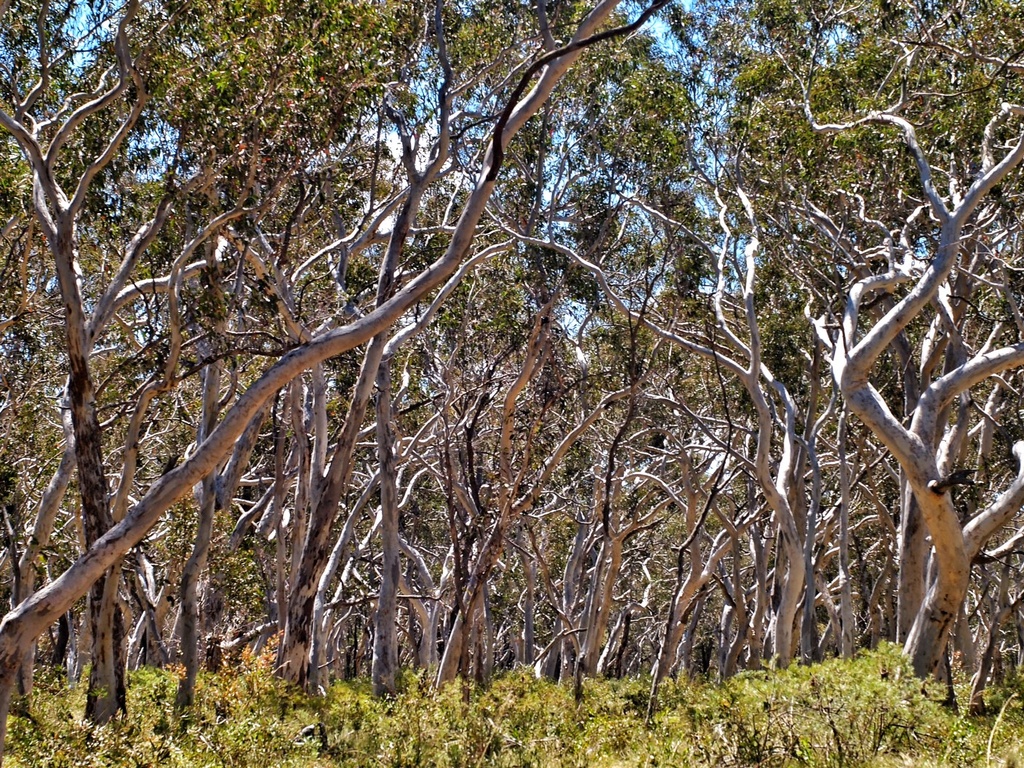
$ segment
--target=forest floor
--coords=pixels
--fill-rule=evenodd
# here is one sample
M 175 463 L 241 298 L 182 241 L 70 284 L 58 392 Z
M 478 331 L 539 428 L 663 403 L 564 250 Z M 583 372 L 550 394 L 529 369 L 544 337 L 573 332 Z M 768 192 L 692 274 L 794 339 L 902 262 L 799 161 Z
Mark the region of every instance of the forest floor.
M 195 708 L 184 718 L 174 714 L 176 672 L 146 668 L 131 675 L 128 715 L 102 728 L 83 723 L 84 693 L 81 686 L 69 692 L 64 681 L 41 674 L 33 697 L 16 703 L 8 728 L 7 766 L 272 766 L 927 766 L 1017 766 L 1015 755 L 1024 753 L 1024 678 L 1011 676 L 989 692 L 987 716 L 966 715 L 967 683 L 958 684 L 959 711 L 942 703 L 947 689 L 934 682 L 924 691 L 895 647 L 887 646 L 848 661 L 834 660 L 812 666 L 742 674 L 724 683 L 670 681 L 661 687 L 657 717 L 647 724 L 650 679 L 588 680 L 581 703 L 576 702 L 571 688 L 536 679 L 525 672 L 507 673 L 485 686 L 457 683 L 435 692 L 420 675 L 406 674 L 401 695 L 387 702 L 372 698 L 367 682 L 336 683 L 324 697 L 312 698 L 293 690 L 271 675 L 271 657 L 246 657 L 230 669 L 201 677 Z

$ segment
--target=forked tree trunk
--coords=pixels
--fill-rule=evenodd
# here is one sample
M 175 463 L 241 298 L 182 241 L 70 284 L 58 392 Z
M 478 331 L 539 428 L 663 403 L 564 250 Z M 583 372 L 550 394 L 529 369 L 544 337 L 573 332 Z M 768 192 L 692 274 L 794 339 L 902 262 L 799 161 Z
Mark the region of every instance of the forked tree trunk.
M 293 580 L 293 589 L 283 610 L 287 612 L 284 637 L 279 658 L 279 668 L 286 679 L 304 688 L 308 688 L 310 657 L 314 629 L 312 624 L 318 586 L 331 554 L 331 532 L 341 499 L 348 486 L 352 471 L 352 458 L 383 351 L 384 339 L 379 336 L 372 340 L 366 352 L 339 442 L 335 447 L 321 494 L 312 507 L 297 573 Z
M 798 610 L 805 585 L 804 561 L 800 542 L 784 528 L 780 528 L 781 546 L 777 549 L 776 576 L 785 575 L 779 587 L 781 594 L 781 599 L 772 620 L 772 630 L 773 654 L 782 668 L 786 668 L 793 659 L 794 645 L 794 629 Z M 780 570 L 780 562 L 784 562 L 784 569 Z

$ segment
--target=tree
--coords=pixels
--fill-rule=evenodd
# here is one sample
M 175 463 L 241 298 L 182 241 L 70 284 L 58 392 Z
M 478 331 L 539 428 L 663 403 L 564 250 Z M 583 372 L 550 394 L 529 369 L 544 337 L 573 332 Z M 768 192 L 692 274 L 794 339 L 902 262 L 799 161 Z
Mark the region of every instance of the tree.
M 582 19 L 569 43 L 546 54 L 531 64 L 501 111 L 494 131 L 487 135 L 487 152 L 478 181 L 470 190 L 444 253 L 409 279 L 374 310 L 346 324 L 319 332 L 293 348 L 267 369 L 226 409 L 219 423 L 180 465 L 160 476 L 112 527 L 103 520 L 106 496 L 99 425 L 96 418 L 89 365 L 90 340 L 86 316 L 74 272 L 76 218 L 88 196 L 90 184 L 117 153 L 142 114 L 144 83 L 129 50 L 128 31 L 139 10 L 131 4 L 120 17 L 115 39 L 118 82 L 111 90 L 74 112 L 46 149 L 40 144 L 38 120 L 27 128 L 22 119 L 26 111 L 23 101 L 2 116 L 3 125 L 18 139 L 33 175 L 37 201 L 36 216 L 41 220 L 57 264 L 67 309 L 68 353 L 72 360 L 71 394 L 79 478 L 87 520 L 92 514 L 96 535 L 90 538 L 87 551 L 61 575 L 7 614 L 0 625 L 0 664 L 4 680 L 0 695 L 0 714 L 5 722 L 14 675 L 27 648 L 73 601 L 119 562 L 145 535 L 171 505 L 222 462 L 266 401 L 302 372 L 386 332 L 405 313 L 456 273 L 473 244 L 476 228 L 496 182 L 507 144 L 546 100 L 584 48 L 612 35 L 635 31 L 658 7 L 648 8 L 635 22 L 613 30 L 597 31 L 615 9 L 614 1 L 600 4 Z M 53 164 L 65 139 L 83 119 L 114 102 L 133 88 L 140 94 L 97 159 L 78 179 L 74 196 L 64 195 L 53 173 Z M 177 285 L 189 254 L 218 229 L 259 209 L 241 203 L 221 214 L 189 241 L 172 267 L 170 284 Z M 122 269 L 121 285 L 128 277 L 152 227 L 145 229 Z M 252 179 L 259 155 L 239 145 Z M 109 311 L 121 288 L 108 288 L 100 317 Z M 109 606 L 117 592 L 110 586 L 103 594 Z M 245 196 L 253 193 L 252 183 L 242 186 Z

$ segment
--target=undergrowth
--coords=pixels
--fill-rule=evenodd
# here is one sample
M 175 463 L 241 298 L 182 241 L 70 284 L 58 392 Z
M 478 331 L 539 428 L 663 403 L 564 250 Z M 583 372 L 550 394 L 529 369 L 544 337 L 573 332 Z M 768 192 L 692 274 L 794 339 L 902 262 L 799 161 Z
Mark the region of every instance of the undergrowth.
M 179 718 L 173 707 L 177 677 L 173 671 L 142 669 L 131 677 L 128 715 L 100 728 L 83 723 L 84 692 L 42 674 L 31 700 L 16 702 L 8 727 L 8 766 L 303 766 L 836 766 L 995 766 L 1015 763 L 1010 757 L 1024 743 L 1024 685 L 1017 679 L 992 692 L 990 709 L 1003 717 L 970 718 L 933 700 L 910 671 L 898 649 L 890 646 L 844 661 L 743 674 L 720 685 L 706 682 L 669 682 L 661 688 L 658 713 L 652 725 L 646 722 L 650 680 L 593 680 L 586 683 L 582 703 L 576 704 L 571 688 L 535 679 L 524 671 L 504 674 L 485 687 L 459 682 L 436 691 L 423 676 L 407 672 L 402 679 L 402 692 L 393 700 L 375 700 L 365 682 L 336 683 L 324 697 L 307 697 L 273 677 L 269 658 L 248 658 L 230 671 L 200 676 L 195 707 Z

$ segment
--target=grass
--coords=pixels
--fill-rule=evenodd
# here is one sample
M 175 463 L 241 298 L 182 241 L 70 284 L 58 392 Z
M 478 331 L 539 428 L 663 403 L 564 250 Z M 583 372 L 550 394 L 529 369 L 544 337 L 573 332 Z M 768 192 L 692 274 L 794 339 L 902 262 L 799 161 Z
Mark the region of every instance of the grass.
M 1024 745 L 1024 685 L 1016 679 L 991 693 L 990 710 L 1003 716 L 972 718 L 947 709 L 922 690 L 896 647 L 888 646 L 846 662 L 835 660 L 814 666 L 743 674 L 720 685 L 702 682 L 670 683 L 662 687 L 659 713 L 651 726 L 646 725 L 649 680 L 588 680 L 583 701 L 577 706 L 571 688 L 537 680 L 524 671 L 501 675 L 485 688 L 460 682 L 435 692 L 423 677 L 408 672 L 403 678 L 402 692 L 395 700 L 374 700 L 365 681 L 336 683 L 324 698 L 307 697 L 273 677 L 268 658 L 247 658 L 237 669 L 200 678 L 195 707 L 182 719 L 172 711 L 177 678 L 173 671 L 144 669 L 131 676 L 128 715 L 104 727 L 90 727 L 81 720 L 85 692 L 43 675 L 30 702 L 19 702 L 8 729 L 7 760 L 13 766 L 383 766 L 858 766 L 998 766 L 1016 764 L 1009 756 Z

